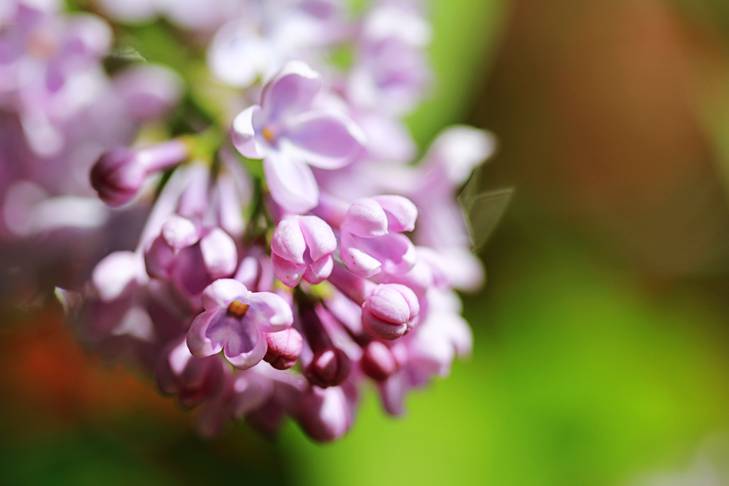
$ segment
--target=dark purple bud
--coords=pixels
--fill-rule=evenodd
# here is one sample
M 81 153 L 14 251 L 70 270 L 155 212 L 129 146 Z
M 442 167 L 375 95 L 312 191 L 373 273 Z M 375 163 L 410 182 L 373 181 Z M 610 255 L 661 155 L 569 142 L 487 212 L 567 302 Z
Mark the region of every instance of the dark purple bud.
M 306 368 L 305 375 L 311 383 L 322 388 L 325 388 L 339 385 L 348 377 L 351 367 L 351 361 L 347 355 L 340 349 L 333 347 L 316 353 L 311 362 Z
M 124 148 L 117 148 L 109 151 L 102 155 L 93 167 L 91 173 L 91 184 L 103 201 L 110 206 L 115 207 L 124 205 L 135 197 L 144 182 L 146 175 L 145 168 L 138 162 L 135 151 Z
M 183 161 L 188 155 L 188 150 L 185 142 L 175 140 L 137 151 L 126 148 L 115 148 L 103 154 L 92 168 L 90 176 L 91 184 L 102 200 L 112 207 L 121 206 L 131 201 L 137 194 L 141 188 L 147 176 L 155 172 L 166 169 Z

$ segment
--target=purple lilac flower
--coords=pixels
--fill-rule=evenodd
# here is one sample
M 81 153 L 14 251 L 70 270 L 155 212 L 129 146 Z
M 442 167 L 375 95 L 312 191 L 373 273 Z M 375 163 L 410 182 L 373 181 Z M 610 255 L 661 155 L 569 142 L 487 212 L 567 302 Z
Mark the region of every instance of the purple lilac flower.
M 155 378 L 161 391 L 198 412 L 198 430 L 206 437 L 220 432 L 231 421 L 243 419 L 266 433 L 273 433 L 290 417 L 314 440 L 331 441 L 343 436 L 354 424 L 362 388 L 374 382 L 386 413 L 403 414 L 408 393 L 449 372 L 452 361 L 471 352 L 471 335 L 454 289 L 471 289 L 481 284 L 481 263 L 471 253 L 467 223 L 456 199 L 460 187 L 494 147 L 491 138 L 479 130 L 462 127 L 448 129 L 437 139 L 421 163 L 411 163 L 417 149 L 401 117 L 417 107 L 432 77 L 424 54 L 432 32 L 423 7 L 415 0 L 377 0 L 360 16 L 336 0 L 217 1 L 201 10 L 195 2 L 98 2 L 107 14 L 128 23 L 165 15 L 199 48 L 207 42 L 207 64 L 213 84 L 186 85 L 185 99 L 169 131 L 178 138 L 133 144 L 130 139 L 102 145 L 89 179 L 104 203 L 129 209 L 153 202 L 137 242 L 100 260 L 82 291 L 59 291 L 80 337 L 102 353 L 128 360 Z M 122 95 L 132 125 L 161 116 L 181 88 L 173 75 L 134 66 L 109 83 Z M 335 66 L 329 61 L 341 46 L 355 54 L 350 66 Z M 31 188 L 17 194 L 27 207 L 34 207 L 40 197 Z M 220 81 L 232 88 L 218 97 Z M 14 145 L 18 154 L 33 150 Z M 22 164 L 7 171 L 26 172 Z M 145 78 L 148 90 L 136 89 Z
M 236 118 L 233 125 L 233 140 L 239 151 L 246 157 L 264 160 L 264 169 L 273 199 L 286 210 L 295 213 L 305 213 L 317 205 L 319 194 L 318 186 L 309 166 L 330 170 L 341 168 L 351 161 L 363 143 L 361 132 L 355 124 L 340 114 L 317 106 L 315 101 L 322 88 L 322 81 L 319 75 L 302 62 L 290 62 L 264 87 L 260 105 L 255 105 L 241 112 Z
M 204 311 L 195 318 L 187 334 L 187 343 L 193 355 L 203 357 L 214 355 L 222 351 L 226 359 L 236 367 L 243 369 L 253 366 L 262 360 L 266 353 L 267 347 L 266 332 L 282 331 L 293 323 L 291 308 L 280 296 L 269 292 L 251 292 L 241 283 L 232 279 L 220 279 L 208 286 L 203 293 L 203 305 Z

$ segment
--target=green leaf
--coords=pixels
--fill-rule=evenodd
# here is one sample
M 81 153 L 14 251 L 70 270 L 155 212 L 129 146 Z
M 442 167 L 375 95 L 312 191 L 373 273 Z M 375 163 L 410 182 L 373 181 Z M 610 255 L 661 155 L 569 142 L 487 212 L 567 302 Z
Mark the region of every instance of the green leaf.
M 508 207 L 514 192 L 513 188 L 508 188 L 485 192 L 469 197 L 467 189 L 460 200 L 468 220 L 472 243 L 475 249 L 478 250 L 483 247 L 493 233 Z

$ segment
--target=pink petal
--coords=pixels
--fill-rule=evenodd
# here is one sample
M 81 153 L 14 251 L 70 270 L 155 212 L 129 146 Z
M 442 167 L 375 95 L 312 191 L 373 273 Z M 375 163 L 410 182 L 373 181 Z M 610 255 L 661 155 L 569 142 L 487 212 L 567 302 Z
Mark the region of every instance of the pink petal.
M 485 278 L 483 265 L 479 258 L 475 256 L 465 247 L 452 247 L 446 248 L 438 249 L 438 253 L 441 258 L 442 267 L 451 285 L 460 290 L 469 291 L 474 291 L 480 288 Z
M 240 299 L 246 300 L 249 292 L 245 286 L 239 281 L 232 279 L 218 279 L 205 288 L 202 295 L 202 303 L 204 308 L 208 310 L 215 310 L 221 308 L 226 308 L 233 300 Z
M 233 400 L 233 416 L 236 418 L 243 418 L 249 413 L 263 406 L 270 397 L 274 390 L 274 382 L 261 374 L 249 373 L 239 373 L 236 377 L 233 386 L 235 392 L 235 396 Z
M 187 333 L 186 339 L 188 348 L 193 355 L 199 357 L 204 357 L 214 355 L 221 351 L 223 347 L 221 343 L 215 342 L 208 338 L 207 333 L 209 327 L 214 320 L 221 317 L 219 308 L 212 310 L 207 310 L 195 317 Z
M 250 319 L 254 325 L 267 332 L 274 332 L 293 325 L 293 317 L 292 310 L 288 303 L 281 297 L 271 292 L 256 292 L 249 295 L 247 302 L 251 307 L 246 316 L 246 320 Z
M 317 284 L 327 279 L 332 274 L 334 263 L 333 258 L 328 254 L 327 256 L 319 260 L 312 262 L 306 269 L 304 275 L 304 279 L 311 284 Z
M 395 274 L 402 274 L 407 272 L 415 265 L 416 257 L 415 247 L 405 235 L 393 233 L 381 237 L 369 239 L 360 239 L 359 248 L 371 255 L 383 263 L 383 270 Z
M 303 62 L 293 61 L 286 64 L 280 72 L 265 86 L 262 96 L 262 105 L 267 120 L 278 121 L 289 113 L 297 113 L 310 107 L 322 84 L 319 75 Z
M 258 329 L 249 335 L 240 337 L 244 340 L 238 341 L 233 339 L 229 339 L 224 346 L 223 351 L 226 358 L 234 367 L 241 369 L 247 369 L 255 365 L 261 361 L 266 354 L 267 344 L 264 333 Z
M 95 268 L 92 275 L 92 283 L 100 298 L 104 301 L 110 301 L 116 299 L 122 295 L 126 289 L 141 279 L 144 272 L 143 262 L 138 254 L 131 252 L 116 252 L 109 255 L 99 262 Z
M 205 265 L 211 277 L 216 278 L 224 277 L 232 275 L 235 271 L 237 267 L 237 252 L 235 243 L 229 235 L 219 228 L 215 228 L 200 240 L 200 248 Z
M 351 121 L 333 114 L 312 112 L 291 120 L 287 125 L 285 136 L 285 142 L 287 142 L 287 150 L 291 150 L 299 158 L 316 167 L 324 169 L 337 169 L 347 165 L 362 148 L 364 137 L 360 128 Z
M 280 153 L 271 151 L 264 160 L 264 173 L 274 201 L 291 213 L 299 214 L 309 211 L 317 205 L 319 196 L 319 190 L 311 169 L 303 162 Z
M 308 248 L 310 258 L 315 261 L 319 260 L 335 251 L 337 247 L 337 241 L 333 231 L 329 225 L 319 217 L 310 215 L 299 217 L 299 224 Z
M 256 131 L 254 123 L 254 117 L 260 116 L 260 106 L 251 106 L 238 114 L 234 119 L 231 132 L 232 141 L 237 150 L 246 157 L 254 159 L 259 159 L 263 158 L 266 152 L 264 148 L 256 137 Z
M 195 224 L 188 219 L 174 214 L 162 227 L 162 234 L 165 240 L 170 246 L 176 250 L 195 244 L 199 238 L 199 233 Z
M 414 230 L 418 212 L 416 206 L 408 199 L 404 197 L 395 195 L 384 195 L 382 196 L 377 196 L 373 198 L 384 210 L 387 214 L 388 222 L 388 230 L 392 232 L 408 232 Z
M 293 263 L 305 264 L 304 256 L 307 248 L 307 243 L 299 223 L 299 218 L 294 216 L 290 216 L 284 218 L 277 226 L 272 239 L 271 246 L 271 250 L 280 257 Z
M 348 269 L 360 276 L 367 277 L 371 277 L 380 272 L 382 264 L 379 261 L 366 253 L 354 247 L 346 248 L 343 245 L 342 252 L 342 257 Z
M 217 180 L 217 189 L 218 197 L 216 203 L 216 208 L 217 217 L 220 222 L 220 227 L 233 237 L 238 238 L 242 236 L 245 229 L 245 222 L 240 208 L 246 206 L 249 200 L 249 194 L 241 191 L 232 177 L 221 177 Z
M 281 257 L 274 252 L 272 255 L 272 260 L 276 277 L 289 287 L 295 287 L 300 281 L 306 269 L 306 265 L 302 263 L 298 264 Z
M 381 205 L 371 198 L 363 198 L 354 202 L 347 211 L 345 218 L 342 224 L 342 230 L 363 237 L 372 237 L 384 235 L 388 232 L 388 217 Z

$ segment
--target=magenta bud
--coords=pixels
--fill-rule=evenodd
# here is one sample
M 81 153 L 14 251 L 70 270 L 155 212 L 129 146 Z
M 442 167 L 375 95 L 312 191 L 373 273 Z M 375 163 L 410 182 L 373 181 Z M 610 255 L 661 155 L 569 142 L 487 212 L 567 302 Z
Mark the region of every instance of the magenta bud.
M 348 377 L 351 367 L 351 361 L 347 355 L 341 349 L 335 348 L 329 348 L 315 354 L 311 362 L 306 369 L 305 375 L 311 383 L 322 388 L 325 388 L 339 385 Z
M 124 148 L 117 148 L 104 153 L 92 168 L 90 177 L 92 185 L 102 200 L 110 206 L 115 207 L 124 205 L 133 199 L 139 191 L 146 177 L 145 169 L 139 161 L 134 151 Z
M 96 190 L 100 198 L 109 205 L 114 207 L 121 206 L 131 201 L 140 190 L 147 176 L 154 172 L 166 169 L 183 161 L 188 155 L 188 149 L 185 143 L 179 140 L 171 141 L 136 151 L 122 147 L 108 151 L 101 156 L 92 168 L 90 178 L 92 187 Z
M 368 296 L 362 306 L 362 323 L 365 330 L 374 337 L 390 340 L 396 339 L 404 335 L 415 322 L 419 312 L 419 305 L 415 293 L 409 288 L 400 284 L 379 284 Z
M 388 346 L 379 341 L 371 341 L 365 348 L 360 363 L 362 371 L 368 376 L 374 380 L 379 381 L 384 381 L 397 371 L 399 367 L 398 361 Z
M 268 333 L 266 334 L 267 346 L 267 352 L 264 359 L 275 368 L 281 370 L 289 369 L 295 365 L 301 353 L 303 345 L 303 339 L 300 333 L 294 328 L 289 328 L 281 331 Z
M 175 258 L 175 254 L 174 250 L 161 235 L 154 239 L 149 248 L 145 251 L 144 256 L 145 267 L 147 272 L 151 277 L 161 279 L 167 278 L 169 270 L 173 263 Z

